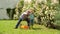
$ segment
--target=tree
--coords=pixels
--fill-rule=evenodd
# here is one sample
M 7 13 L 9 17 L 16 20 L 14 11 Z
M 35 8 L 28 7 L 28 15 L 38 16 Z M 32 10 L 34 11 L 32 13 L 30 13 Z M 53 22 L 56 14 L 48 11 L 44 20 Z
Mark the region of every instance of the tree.
M 24 6 L 24 0 L 20 0 L 17 4 L 16 7 L 15 12 L 16 10 L 16 16 L 17 14 L 16 18 L 19 18 L 20 14 L 21 14 L 23 6 Z

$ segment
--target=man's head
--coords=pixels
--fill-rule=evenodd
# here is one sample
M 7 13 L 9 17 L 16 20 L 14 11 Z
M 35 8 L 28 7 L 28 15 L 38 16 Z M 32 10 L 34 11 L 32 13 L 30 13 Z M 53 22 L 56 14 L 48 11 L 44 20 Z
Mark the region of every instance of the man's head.
M 34 12 L 33 9 L 28 9 L 27 12 L 27 14 L 30 14 Z

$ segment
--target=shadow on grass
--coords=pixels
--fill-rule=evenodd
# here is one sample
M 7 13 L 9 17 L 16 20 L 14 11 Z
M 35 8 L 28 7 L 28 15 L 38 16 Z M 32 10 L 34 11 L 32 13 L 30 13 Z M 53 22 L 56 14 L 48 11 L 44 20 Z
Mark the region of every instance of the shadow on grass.
M 3 34 L 1 31 L 0 34 Z
M 60 30 L 60 26 L 58 25 L 52 25 L 49 27 L 48 28 Z
M 51 29 L 60 30 L 60 28 L 48 28 Z

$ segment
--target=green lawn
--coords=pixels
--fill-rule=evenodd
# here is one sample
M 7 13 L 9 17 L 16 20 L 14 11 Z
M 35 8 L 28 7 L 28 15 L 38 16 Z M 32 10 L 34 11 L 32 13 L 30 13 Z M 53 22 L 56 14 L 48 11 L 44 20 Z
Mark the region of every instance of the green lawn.
M 23 29 L 17 28 L 19 29 L 14 29 L 15 26 L 17 22 L 17 20 L 0 20 L 0 34 L 60 34 L 60 30 L 55 29 L 51 29 L 44 27 L 46 26 L 34 24 L 34 29 L 30 29 L 26 30 L 27 29 Z M 24 20 L 22 23 L 23 24 L 26 25 L 26 23 Z M 24 23 L 25 23 L 25 24 L 24 24 Z

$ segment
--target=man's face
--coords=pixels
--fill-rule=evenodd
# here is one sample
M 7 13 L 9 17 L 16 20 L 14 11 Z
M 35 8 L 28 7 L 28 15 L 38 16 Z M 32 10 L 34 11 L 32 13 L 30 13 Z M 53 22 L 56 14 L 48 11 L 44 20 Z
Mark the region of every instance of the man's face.
M 29 16 L 32 12 L 33 14 L 33 10 L 31 9 L 29 11 L 28 9 L 28 14 Z
M 30 15 L 31 12 L 29 10 L 27 14 Z

